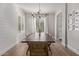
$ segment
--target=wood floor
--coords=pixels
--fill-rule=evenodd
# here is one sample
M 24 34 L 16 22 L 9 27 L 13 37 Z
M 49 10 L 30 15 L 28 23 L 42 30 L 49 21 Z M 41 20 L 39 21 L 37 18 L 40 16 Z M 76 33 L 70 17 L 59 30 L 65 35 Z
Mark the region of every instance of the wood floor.
M 56 42 L 58 43 L 51 44 L 52 55 L 51 55 L 49 51 L 49 56 L 77 56 L 79 56 L 70 50 L 66 48 L 64 48 L 60 42 Z M 28 51 L 28 54 L 26 55 L 26 52 L 28 47 L 27 43 L 20 43 L 18 44 L 14 47 L 5 53 L 3 56 L 28 56 L 30 55 Z

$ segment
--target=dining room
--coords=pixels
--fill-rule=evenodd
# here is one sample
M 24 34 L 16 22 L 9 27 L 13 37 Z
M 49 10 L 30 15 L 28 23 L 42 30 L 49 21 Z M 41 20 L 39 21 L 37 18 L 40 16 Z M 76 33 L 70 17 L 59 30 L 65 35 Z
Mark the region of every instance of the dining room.
M 1 34 L 0 39 L 1 37 L 0 42 L 0 55 L 5 56 L 78 56 L 79 52 L 78 51 L 78 37 L 79 39 L 78 35 L 76 37 L 75 34 L 78 34 L 77 30 L 78 29 L 72 29 L 72 27 L 68 27 L 72 24 L 69 25 L 68 22 L 69 22 L 68 17 L 71 17 L 72 19 L 72 14 L 75 13 L 78 14 L 78 11 L 74 11 L 78 8 L 79 4 L 77 3 L 78 4 L 72 3 L 73 4 L 69 3 L 9 3 L 11 4 L 7 3 L 4 3 L 0 4 L 1 8 L 2 7 L 0 11 L 1 12 L 0 16 L 1 18 L 0 22 L 1 21 L 0 25 L 1 29 L 0 32 Z M 71 15 L 70 11 L 72 11 L 72 13 Z M 75 22 L 74 20 L 73 22 Z M 74 40 L 75 39 L 77 40 Z

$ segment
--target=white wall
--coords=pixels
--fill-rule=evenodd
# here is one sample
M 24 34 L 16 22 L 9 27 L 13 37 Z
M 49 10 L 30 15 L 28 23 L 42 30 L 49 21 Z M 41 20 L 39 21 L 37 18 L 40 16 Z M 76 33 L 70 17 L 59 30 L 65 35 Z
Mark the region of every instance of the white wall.
M 68 47 L 74 51 L 79 54 L 79 31 L 70 31 L 68 30 L 67 34 L 68 38 L 67 36 L 68 42 Z M 74 3 L 72 4 L 68 4 L 68 13 L 72 10 L 77 9 L 75 10 L 79 10 L 79 3 Z M 68 19 L 69 19 L 69 18 L 68 17 Z
M 29 33 L 34 33 L 33 22 L 33 18 L 31 14 L 30 13 L 26 13 L 25 22 L 25 31 L 26 35 L 31 34 Z
M 54 36 L 55 32 L 55 14 L 53 13 L 51 14 L 49 14 L 47 19 L 48 23 L 48 33 L 52 33 Z
M 5 52 L 10 48 L 12 47 L 16 44 L 16 40 L 17 28 L 17 24 L 16 19 L 17 21 L 16 14 L 15 5 L 13 4 L 8 3 L 10 4 L 6 3 L 3 3 L 5 4 L 1 3 L 0 6 L 0 55 L 1 55 Z

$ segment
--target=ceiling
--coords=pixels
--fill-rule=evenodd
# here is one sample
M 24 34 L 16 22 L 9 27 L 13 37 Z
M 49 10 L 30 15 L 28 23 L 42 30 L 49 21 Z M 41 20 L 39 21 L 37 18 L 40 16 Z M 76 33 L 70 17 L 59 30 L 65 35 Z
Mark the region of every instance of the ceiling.
M 40 3 L 41 14 L 42 13 L 53 13 L 64 8 L 65 4 L 63 3 Z M 39 9 L 39 3 L 17 3 L 18 6 L 23 9 L 27 12 L 34 13 L 35 12 L 36 13 Z

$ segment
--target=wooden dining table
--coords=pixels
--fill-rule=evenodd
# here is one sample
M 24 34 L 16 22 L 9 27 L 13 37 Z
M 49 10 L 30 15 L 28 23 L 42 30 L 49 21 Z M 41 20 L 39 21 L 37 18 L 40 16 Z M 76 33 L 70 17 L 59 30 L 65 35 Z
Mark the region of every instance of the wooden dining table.
M 28 51 L 26 52 L 30 51 L 30 55 L 33 56 L 47 56 L 48 54 L 48 43 L 53 43 L 54 42 L 54 38 L 52 38 L 52 36 L 47 35 L 49 34 L 44 33 L 40 33 L 40 36 L 39 33 L 35 33 L 31 34 L 27 39 L 26 37 L 26 43 L 27 41 L 29 48 L 28 46 Z

